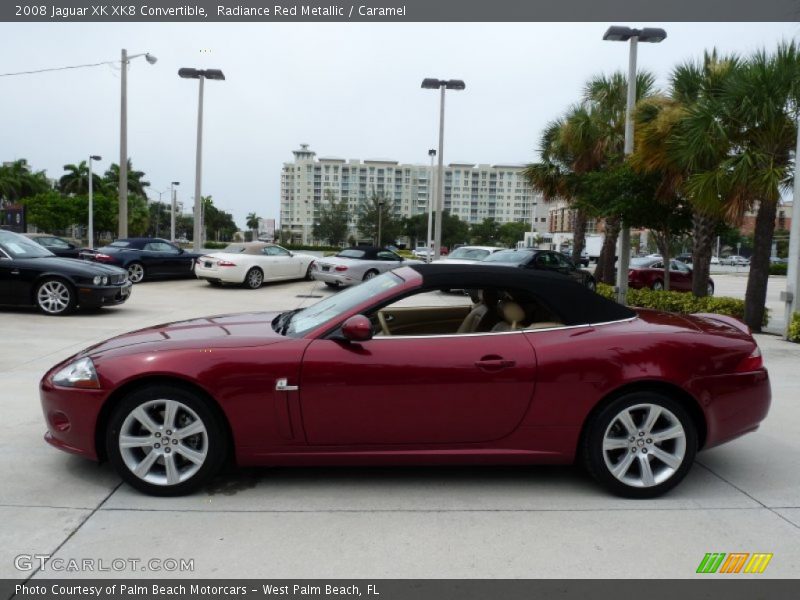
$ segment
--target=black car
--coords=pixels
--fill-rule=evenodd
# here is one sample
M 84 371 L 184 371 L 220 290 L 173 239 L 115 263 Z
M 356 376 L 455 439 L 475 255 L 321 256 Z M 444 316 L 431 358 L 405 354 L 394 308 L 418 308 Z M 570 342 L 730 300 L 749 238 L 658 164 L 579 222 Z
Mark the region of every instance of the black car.
M 23 235 L 51 251 L 56 256 L 67 258 L 80 258 L 80 254 L 82 250 L 81 246 L 60 237 L 47 234 L 33 233 L 28 233 Z
M 590 263 L 590 258 L 585 248 L 581 253 L 580 257 L 579 262 L 581 266 L 588 267 Z M 572 261 L 572 251 L 563 251 L 562 253 L 568 260 Z
M 0 305 L 35 306 L 47 315 L 63 315 L 72 312 L 76 307 L 87 308 L 96 308 L 124 303 L 129 298 L 132 287 L 124 270 L 110 265 L 94 264 L 67 258 L 58 257 L 42 246 L 19 234 L 0 230 Z
M 555 251 L 523 248 L 516 250 L 505 250 L 493 253 L 484 259 L 481 263 L 503 266 L 509 266 L 546 271 L 563 274 L 577 281 L 593 291 L 596 287 L 596 283 L 592 274 L 588 271 L 576 267 L 574 263 L 562 253 Z
M 84 259 L 118 266 L 127 270 L 129 280 L 133 283 L 139 283 L 145 279 L 190 277 L 194 275 L 194 262 L 201 254 L 186 251 L 166 240 L 158 238 L 129 238 L 115 241 L 108 246 L 100 248 L 96 251 L 85 251 L 80 255 Z

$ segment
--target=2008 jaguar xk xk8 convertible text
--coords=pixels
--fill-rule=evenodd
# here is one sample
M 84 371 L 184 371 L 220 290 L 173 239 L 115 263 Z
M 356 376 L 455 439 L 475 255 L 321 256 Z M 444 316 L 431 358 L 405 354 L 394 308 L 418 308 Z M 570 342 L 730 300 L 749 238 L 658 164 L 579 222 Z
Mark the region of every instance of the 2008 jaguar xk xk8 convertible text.
M 708 314 L 685 316 L 646 310 L 634 311 L 603 298 L 578 283 L 557 274 L 484 266 L 431 264 L 399 268 L 338 293 L 302 310 L 217 316 L 152 327 L 104 341 L 55 366 L 41 380 L 41 397 L 51 445 L 96 460 L 109 460 L 128 483 L 145 492 L 162 495 L 187 493 L 206 483 L 230 457 L 239 465 L 487 464 L 582 463 L 603 486 L 620 495 L 640 498 L 657 496 L 675 486 L 688 472 L 699 449 L 712 447 L 756 429 L 769 411 L 770 385 L 757 344 L 745 326 L 733 318 Z M 468 289 L 475 303 L 447 304 L 439 290 Z

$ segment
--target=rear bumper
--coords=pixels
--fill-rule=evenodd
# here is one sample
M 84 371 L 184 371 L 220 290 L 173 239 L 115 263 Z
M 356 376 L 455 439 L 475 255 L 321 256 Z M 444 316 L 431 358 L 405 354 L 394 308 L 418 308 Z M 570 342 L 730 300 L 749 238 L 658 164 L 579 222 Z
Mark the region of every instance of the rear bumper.
M 194 272 L 195 276 L 199 279 L 215 281 L 227 283 L 243 283 L 245 275 L 239 268 L 231 267 L 211 268 L 207 268 L 196 262 Z
M 693 381 L 689 386 L 689 391 L 699 400 L 706 419 L 707 433 L 705 448 L 713 447 L 757 429 L 768 413 L 771 402 L 771 387 L 766 369 L 752 372 L 701 378 Z
M 312 277 L 314 280 L 345 286 L 353 285 L 360 283 L 361 279 L 354 279 L 348 276 L 347 277 L 347 272 L 326 272 L 322 271 L 318 268 L 312 269 Z

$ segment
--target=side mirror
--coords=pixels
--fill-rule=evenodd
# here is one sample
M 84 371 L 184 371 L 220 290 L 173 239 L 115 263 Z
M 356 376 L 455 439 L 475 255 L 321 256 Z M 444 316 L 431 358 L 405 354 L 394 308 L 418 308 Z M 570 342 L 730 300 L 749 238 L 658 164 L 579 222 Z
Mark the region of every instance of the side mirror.
M 346 340 L 354 342 L 361 342 L 370 340 L 373 336 L 372 325 L 369 319 L 363 315 L 359 314 L 351 317 L 345 321 L 341 328 L 342 335 Z

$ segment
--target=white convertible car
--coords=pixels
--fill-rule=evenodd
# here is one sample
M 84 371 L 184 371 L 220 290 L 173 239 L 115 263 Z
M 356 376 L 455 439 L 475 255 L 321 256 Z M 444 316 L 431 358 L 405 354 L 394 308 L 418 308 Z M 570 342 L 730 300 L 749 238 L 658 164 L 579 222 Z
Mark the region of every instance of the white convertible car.
M 226 283 L 243 285 L 251 289 L 258 289 L 264 282 L 305 278 L 310 279 L 310 273 L 315 257 L 310 255 L 294 253 L 278 245 L 261 242 L 231 244 L 221 251 L 201 256 L 196 260 L 195 271 L 197 278 L 208 281 L 210 285 L 219 286 Z

